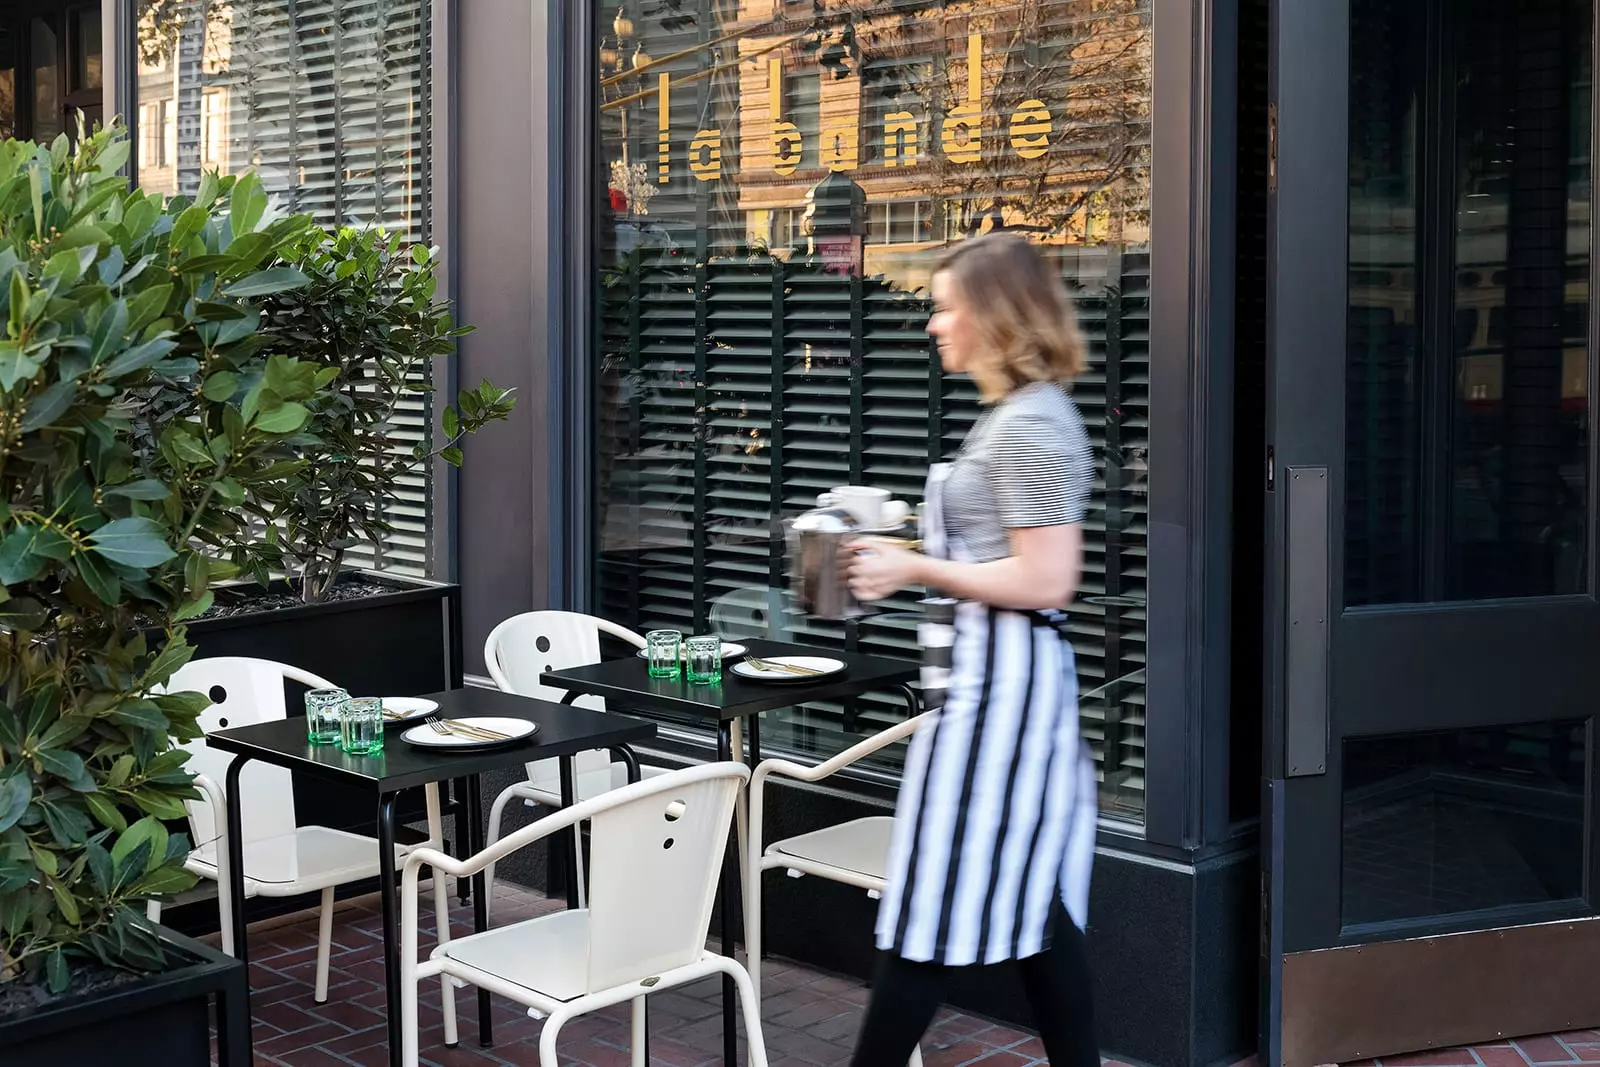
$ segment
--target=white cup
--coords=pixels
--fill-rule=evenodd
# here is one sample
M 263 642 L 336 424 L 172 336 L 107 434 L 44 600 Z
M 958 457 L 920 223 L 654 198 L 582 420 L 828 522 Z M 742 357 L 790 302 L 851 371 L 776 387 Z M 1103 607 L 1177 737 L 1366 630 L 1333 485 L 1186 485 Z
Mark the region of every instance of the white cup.
M 861 486 L 839 486 L 818 497 L 819 506 L 843 508 L 848 511 L 865 530 L 875 530 L 902 524 L 909 515 L 909 508 L 903 501 L 891 500 L 888 491 Z

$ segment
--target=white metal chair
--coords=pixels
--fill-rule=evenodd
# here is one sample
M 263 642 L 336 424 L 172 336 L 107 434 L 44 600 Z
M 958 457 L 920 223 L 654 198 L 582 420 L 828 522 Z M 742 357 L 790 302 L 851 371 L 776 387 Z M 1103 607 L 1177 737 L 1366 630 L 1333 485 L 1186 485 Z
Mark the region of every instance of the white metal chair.
M 816 783 L 894 743 L 905 740 L 931 720 L 928 713 L 908 719 L 861 742 L 817 766 L 807 766 L 783 759 L 767 759 L 757 766 L 750 784 L 748 856 L 745 866 L 745 937 L 748 971 L 759 997 L 761 946 L 761 879 L 766 870 L 783 869 L 792 877 L 810 875 L 864 889 L 876 900 L 884 888 L 893 821 L 889 816 L 865 817 L 788 838 L 763 847 L 764 797 L 767 780 L 775 776 Z M 921 1065 L 920 1048 L 910 1058 L 911 1067 Z
M 795 612 L 791 610 L 788 591 L 773 587 L 748 587 L 731 590 L 712 600 L 710 614 L 714 631 L 725 640 L 735 641 L 750 638 L 764 638 L 781 641 L 793 640 L 791 617 Z
M 532 1015 L 546 1019 L 540 1038 L 541 1067 L 557 1067 L 555 1043 L 562 1027 L 574 1017 L 632 1000 L 633 1004 L 632 1060 L 644 1064 L 644 996 L 717 974 L 731 975 L 739 992 L 752 1065 L 767 1065 L 758 1005 L 749 976 L 734 958 L 707 951 L 706 940 L 735 799 L 751 775 L 742 764 L 727 762 L 696 766 L 616 789 L 539 819 L 467 859 L 458 860 L 431 849 L 416 850 L 407 860 L 402 883 L 402 979 L 403 1065 L 417 1067 L 419 1054 L 418 983 L 435 975 L 477 986 L 526 1006 Z M 469 877 L 515 851 L 587 820 L 591 824 L 592 858 L 588 908 L 563 911 L 440 944 L 419 964 L 418 878 L 422 865 L 432 865 L 460 878 Z
M 321 890 L 315 1001 L 326 1003 L 336 886 L 378 876 L 381 859 L 376 838 L 321 826 L 297 826 L 291 775 L 286 769 L 251 762 L 241 773 L 245 896 L 288 897 Z M 174 674 L 165 689 L 172 692 L 195 691 L 209 695 L 214 703 L 198 719 L 205 732 L 286 718 L 285 680 L 292 680 L 313 688 L 333 688 L 332 683 L 306 671 L 269 660 L 239 657 L 220 657 L 191 661 Z M 188 764 L 205 799 L 186 803 L 194 847 L 185 866 L 190 870 L 217 883 L 224 951 L 233 955 L 230 887 L 224 874 L 233 842 L 226 840 L 225 798 L 221 785 L 233 756 L 210 748 L 201 738 L 184 746 L 191 753 Z M 429 784 L 425 791 L 429 848 L 442 848 L 441 812 L 437 787 Z M 437 926 L 442 935 L 448 931 L 448 903 L 443 872 L 433 870 Z M 454 997 L 447 987 L 444 1009 L 449 1041 L 455 1041 Z M 390 860 L 398 870 L 414 846 L 399 846 Z M 151 919 L 158 920 L 161 906 L 153 900 L 147 910 Z
M 645 648 L 644 638 L 627 628 L 593 616 L 563 611 L 537 611 L 518 614 L 499 623 L 486 638 L 484 654 L 488 672 L 499 689 L 508 693 L 554 701 L 564 698 L 566 691 L 541 684 L 541 673 L 599 663 L 601 634 L 615 637 L 634 649 Z M 528 780 L 508 787 L 495 798 L 489 814 L 487 840 L 491 846 L 498 840 L 505 807 L 516 798 L 528 806 L 561 807 L 559 760 L 547 759 L 527 763 Z M 604 751 L 579 753 L 575 758 L 576 800 L 587 800 L 627 784 L 627 768 Z M 580 907 L 584 900 L 582 828 L 574 823 Z M 486 906 L 493 907 L 494 864 L 485 870 Z M 575 706 L 605 711 L 602 698 L 583 696 L 574 701 Z M 641 767 L 641 777 L 653 777 L 666 772 L 662 767 Z

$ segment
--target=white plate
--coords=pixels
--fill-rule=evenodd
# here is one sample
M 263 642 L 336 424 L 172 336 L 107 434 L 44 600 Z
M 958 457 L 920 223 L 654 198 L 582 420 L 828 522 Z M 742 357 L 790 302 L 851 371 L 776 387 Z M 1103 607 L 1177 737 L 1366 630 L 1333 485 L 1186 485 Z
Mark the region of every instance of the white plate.
M 537 731 L 537 724 L 521 719 L 494 717 L 469 717 L 451 722 L 460 722 L 505 735 L 503 740 L 479 740 L 452 733 L 443 734 L 436 731 L 433 726 L 426 724 L 414 726 L 401 733 L 402 740 L 420 747 L 443 749 L 477 749 L 512 743 L 532 736 Z
M 721 655 L 724 662 L 745 655 L 747 651 L 747 647 L 741 644 L 729 642 L 724 642 L 722 646 Z M 643 659 L 648 657 L 648 649 L 639 649 L 636 657 Z
M 386 697 L 382 700 L 385 724 L 395 724 L 421 718 L 437 710 L 438 703 L 432 700 L 410 697 Z
M 756 681 L 786 683 L 802 683 L 822 681 L 846 670 L 846 664 L 839 660 L 825 657 L 797 656 L 758 657 L 764 662 L 810 668 L 820 672 L 816 674 L 803 674 L 772 670 L 759 670 L 745 660 L 735 664 L 730 668 L 732 673 L 742 678 Z

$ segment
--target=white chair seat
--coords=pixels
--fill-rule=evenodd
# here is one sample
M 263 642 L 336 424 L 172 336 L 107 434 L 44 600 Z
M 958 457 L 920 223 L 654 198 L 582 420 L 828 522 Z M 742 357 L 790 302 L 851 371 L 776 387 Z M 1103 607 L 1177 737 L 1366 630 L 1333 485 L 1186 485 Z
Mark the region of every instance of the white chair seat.
M 247 843 L 245 850 L 246 893 L 250 896 L 291 896 L 376 876 L 379 872 L 379 842 L 374 838 L 322 826 L 298 827 L 293 834 L 276 836 Z M 189 865 L 198 873 L 211 878 L 217 878 L 217 845 L 212 841 L 190 855 Z M 401 868 L 410 850 L 402 845 L 395 848 L 394 869 Z
M 880 888 L 885 877 L 893 825 L 892 817 L 868 817 L 820 829 L 772 844 L 766 850 L 766 856 L 792 862 L 792 869 L 812 874 L 823 874 L 867 888 Z
M 433 951 L 432 957 L 444 956 L 481 974 L 510 982 L 536 995 L 563 1004 L 584 995 L 589 951 L 589 911 L 568 910 L 457 939 Z
M 612 790 L 628 785 L 626 765 L 615 761 L 603 768 L 578 774 L 576 782 L 576 801 L 580 802 L 592 799 Z M 539 805 L 558 808 L 562 805 L 558 784 L 554 787 L 539 781 L 519 788 L 528 806 Z M 640 780 L 647 780 L 668 773 L 668 768 L 645 765 L 640 768 Z

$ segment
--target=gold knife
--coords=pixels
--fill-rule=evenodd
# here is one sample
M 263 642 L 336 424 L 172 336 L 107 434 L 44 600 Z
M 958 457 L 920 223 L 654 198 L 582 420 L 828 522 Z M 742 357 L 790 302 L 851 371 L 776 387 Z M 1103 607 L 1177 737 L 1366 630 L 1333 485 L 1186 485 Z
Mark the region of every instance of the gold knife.
M 471 739 L 484 740 L 511 740 L 510 735 L 505 734 L 472 725 L 455 720 L 441 720 L 452 730 L 457 731 Z

